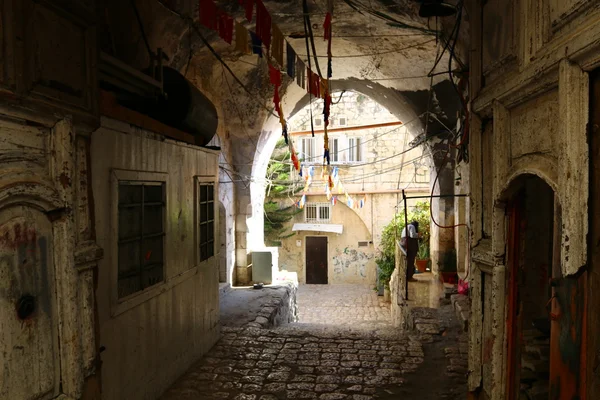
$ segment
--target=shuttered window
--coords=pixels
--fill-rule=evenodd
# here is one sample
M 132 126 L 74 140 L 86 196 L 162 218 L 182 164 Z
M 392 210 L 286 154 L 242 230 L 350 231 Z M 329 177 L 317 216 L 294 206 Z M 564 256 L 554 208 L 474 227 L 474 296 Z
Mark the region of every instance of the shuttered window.
M 362 160 L 361 142 L 361 138 L 357 137 L 353 137 L 355 138 L 349 138 L 348 141 L 348 161 L 351 162 L 361 162 Z

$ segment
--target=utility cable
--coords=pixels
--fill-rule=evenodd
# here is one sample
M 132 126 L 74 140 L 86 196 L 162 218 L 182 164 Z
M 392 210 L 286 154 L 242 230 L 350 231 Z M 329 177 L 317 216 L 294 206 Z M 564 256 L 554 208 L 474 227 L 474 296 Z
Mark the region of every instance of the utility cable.
M 154 53 L 153 53 L 148 40 L 144 27 L 139 11 L 136 4 L 135 0 L 130 0 L 131 4 L 141 32 L 141 35 L 145 44 L 150 60 L 151 64 L 154 57 Z
M 257 98 L 235 74 L 227 64 L 211 45 L 198 28 L 195 24 L 191 18 L 185 18 L 183 15 L 162 3 L 163 2 L 158 1 L 163 7 L 181 19 L 186 20 L 190 22 L 192 27 L 196 33 L 203 43 L 234 79 L 244 90 L 247 93 L 253 98 Z M 261 105 L 261 107 L 274 117 L 279 118 L 279 116 L 273 112 L 273 109 L 267 107 L 261 104 L 263 103 L 261 99 L 257 99 Z
M 402 51 L 421 46 L 435 41 L 435 38 L 433 38 L 425 41 L 407 46 L 402 48 L 396 49 L 387 50 L 379 52 L 369 53 L 356 54 L 346 55 L 333 55 L 332 58 L 354 58 L 369 57 L 388 54 L 394 53 L 398 53 Z M 327 56 L 321 56 L 314 54 L 313 56 L 317 58 L 327 58 Z M 306 58 L 308 56 L 304 54 L 298 54 L 299 58 L 300 57 Z

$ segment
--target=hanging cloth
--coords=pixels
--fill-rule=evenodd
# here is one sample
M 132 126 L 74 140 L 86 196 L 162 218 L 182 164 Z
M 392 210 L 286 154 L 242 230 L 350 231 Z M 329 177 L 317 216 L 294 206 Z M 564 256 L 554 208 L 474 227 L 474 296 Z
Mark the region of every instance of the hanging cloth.
M 276 68 L 270 64 L 269 65 L 269 73 L 270 83 L 274 85 L 277 89 L 281 84 L 282 83 L 281 76 L 281 72 Z
M 212 30 L 216 31 L 218 27 L 217 16 L 217 8 L 215 2 L 212 0 L 200 0 L 199 5 L 199 20 L 202 25 Z
M 272 29 L 273 36 L 272 34 L 271 54 L 273 58 L 280 66 L 284 67 L 283 58 L 283 50 L 284 38 L 282 33 L 277 25 L 273 24 Z
M 248 22 L 252 22 L 254 4 L 255 0 L 240 0 L 240 5 L 242 1 L 245 1 L 245 15 Z
M 318 74 L 317 73 L 313 73 L 310 69 L 308 69 L 307 74 L 307 82 L 308 80 L 307 90 L 310 94 L 317 98 L 320 97 L 320 78 Z
M 243 54 L 251 54 L 251 49 L 250 51 L 248 36 L 248 31 L 241 23 L 237 22 L 235 27 L 236 31 L 236 50 L 241 52 Z
M 262 58 L 263 54 L 262 47 L 262 42 L 260 38 L 253 32 L 249 30 L 250 34 L 252 43 L 252 53 L 257 54 Z
M 270 48 L 271 40 L 271 17 L 268 12 L 262 0 L 256 0 L 256 33 L 257 35 L 265 45 L 268 50 Z
M 218 32 L 220 37 L 229 44 L 233 43 L 232 42 L 233 36 L 233 18 L 224 11 L 222 10 L 218 10 Z
M 287 73 L 290 78 L 294 79 L 296 76 L 296 54 L 294 50 L 290 44 L 286 42 L 286 47 L 287 69 Z
M 297 56 L 296 63 L 296 81 L 297 85 L 303 89 L 306 89 L 306 68 L 304 62 L 298 57 Z

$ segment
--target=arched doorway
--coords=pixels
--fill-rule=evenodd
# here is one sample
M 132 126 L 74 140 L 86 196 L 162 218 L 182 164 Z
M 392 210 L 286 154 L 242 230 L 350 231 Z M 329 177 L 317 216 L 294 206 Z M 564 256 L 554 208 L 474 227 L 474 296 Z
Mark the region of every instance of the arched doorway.
M 508 352 L 507 357 L 507 367 L 508 399 L 536 399 L 549 398 L 553 342 L 557 333 L 556 326 L 552 323 L 553 307 L 552 303 L 555 292 L 552 283 L 561 277 L 560 260 L 560 231 L 561 223 L 560 208 L 553 190 L 545 181 L 535 175 L 523 175 L 514 182 L 507 205 L 508 229 L 507 245 L 508 267 L 508 306 L 506 327 Z

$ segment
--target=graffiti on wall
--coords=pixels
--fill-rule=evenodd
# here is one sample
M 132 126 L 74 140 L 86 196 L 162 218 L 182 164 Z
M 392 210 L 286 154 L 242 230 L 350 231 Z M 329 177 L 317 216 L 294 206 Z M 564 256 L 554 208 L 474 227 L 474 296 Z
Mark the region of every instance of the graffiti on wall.
M 334 254 L 332 262 L 333 262 L 333 271 L 335 275 L 352 275 L 359 276 L 363 278 L 367 278 L 367 268 L 369 261 L 374 258 L 374 254 L 362 251 L 346 246 L 345 248 L 341 249 L 337 247 Z

